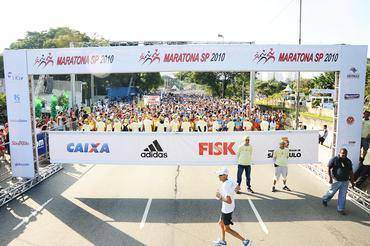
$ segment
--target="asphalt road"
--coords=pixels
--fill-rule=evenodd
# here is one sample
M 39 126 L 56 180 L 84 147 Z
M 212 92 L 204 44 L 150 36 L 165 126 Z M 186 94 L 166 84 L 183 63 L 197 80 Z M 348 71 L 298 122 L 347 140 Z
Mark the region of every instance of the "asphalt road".
M 31 190 L 22 198 L 13 201 L 5 207 L 0 208 L 0 245 L 7 245 L 172 245 L 213 245 L 212 241 L 219 237 L 219 228 L 217 222 L 221 205 L 213 196 L 220 184 L 214 172 L 218 167 L 160 166 L 153 167 L 143 166 L 67 165 L 62 171 Z M 252 184 L 256 194 L 237 194 L 236 209 L 234 215 L 234 229 L 252 240 L 254 245 L 370 245 L 370 216 L 350 202 L 347 203 L 348 216 L 338 215 L 335 208 L 336 199 L 331 202 L 327 208 L 323 207 L 320 198 L 329 186 L 299 165 L 289 166 L 288 185 L 294 191 L 286 192 L 281 190 L 282 184 L 278 183 L 277 187 L 280 191 L 276 193 L 271 192 L 273 167 L 269 165 L 252 167 Z M 227 235 L 228 245 L 241 245 L 241 242 Z M 236 167 L 230 167 L 231 173 L 230 177 L 235 179 Z M 256 212 L 260 215 L 261 221 L 257 219 Z

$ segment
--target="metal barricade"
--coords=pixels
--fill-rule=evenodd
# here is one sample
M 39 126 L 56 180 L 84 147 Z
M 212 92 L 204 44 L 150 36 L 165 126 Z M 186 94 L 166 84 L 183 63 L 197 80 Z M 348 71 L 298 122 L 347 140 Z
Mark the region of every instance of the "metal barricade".
M 351 198 L 352 202 L 365 211 L 369 214 L 370 214 L 370 199 L 369 194 L 356 187 L 353 188 L 349 186 L 347 195 Z M 317 176 L 322 179 L 326 181 L 329 181 L 329 176 L 327 172 L 322 168 L 321 164 L 314 164 L 310 165 L 301 165 L 303 166 L 312 172 Z
M 14 199 L 24 194 L 25 192 L 51 176 L 59 171 L 63 168 L 61 164 L 50 164 L 49 150 L 48 146 L 48 132 L 42 132 L 38 134 L 37 142 L 38 146 L 38 154 L 39 164 L 37 172 L 34 178 L 29 179 L 25 178 L 11 178 L 11 172 L 10 155 L 9 157 L 9 161 L 5 162 L 6 168 L 3 168 L 3 164 L 1 167 L 0 172 L 0 182 L 8 181 L 7 183 L 11 184 L 7 187 L 0 189 L 0 207 Z M 9 144 L 8 142 L 4 145 Z

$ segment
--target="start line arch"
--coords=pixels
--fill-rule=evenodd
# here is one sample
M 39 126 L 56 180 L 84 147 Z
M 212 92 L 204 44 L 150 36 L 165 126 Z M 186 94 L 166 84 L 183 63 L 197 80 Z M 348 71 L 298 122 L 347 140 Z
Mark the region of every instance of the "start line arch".
M 39 74 L 78 74 L 156 72 L 189 71 L 267 71 L 296 72 L 334 71 L 339 72 L 339 87 L 337 111 L 338 118 L 337 123 L 334 127 L 336 134 L 335 148 L 336 154 L 341 147 L 347 148 L 349 152 L 349 157 L 357 166 L 361 135 L 361 123 L 364 100 L 364 93 L 367 56 L 367 46 L 337 45 L 272 45 L 226 44 L 214 44 L 161 45 L 141 46 L 82 48 L 44 49 L 20 50 L 4 50 L 4 62 L 8 117 L 10 136 L 10 145 L 13 176 L 33 178 L 38 164 L 35 130 L 35 118 L 33 102 L 33 89 L 32 76 Z M 90 146 L 93 155 L 97 146 Z M 76 150 L 76 146 L 69 146 L 69 150 Z M 288 131 L 284 135 L 290 136 Z M 77 148 L 84 150 L 83 146 Z

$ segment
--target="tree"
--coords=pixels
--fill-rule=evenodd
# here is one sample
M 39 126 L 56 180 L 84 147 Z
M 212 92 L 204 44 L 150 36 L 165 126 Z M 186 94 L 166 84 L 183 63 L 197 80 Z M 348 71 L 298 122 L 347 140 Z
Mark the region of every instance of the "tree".
M 320 75 L 313 78 L 312 81 L 313 88 L 320 89 L 334 89 L 335 81 L 335 72 L 327 72 L 320 74 Z
M 245 80 L 249 81 L 249 73 L 225 72 L 181 72 L 176 74 L 176 77 L 181 80 L 185 80 L 189 82 L 195 83 L 208 86 L 213 96 L 223 97 L 235 97 L 235 95 L 231 92 L 240 91 L 239 95 L 241 99 L 241 91 L 242 81 Z M 228 88 L 231 84 L 231 91 L 228 91 Z
M 280 92 L 284 89 L 283 88 L 282 83 L 275 80 L 263 81 L 257 80 L 256 83 L 256 91 L 261 94 L 267 97 Z
M 160 86 L 163 85 L 164 82 L 160 74 L 161 73 L 143 73 L 139 75 L 139 78 L 137 78 L 138 82 L 136 84 L 139 88 L 140 89 L 145 92 L 149 92 L 156 89 Z

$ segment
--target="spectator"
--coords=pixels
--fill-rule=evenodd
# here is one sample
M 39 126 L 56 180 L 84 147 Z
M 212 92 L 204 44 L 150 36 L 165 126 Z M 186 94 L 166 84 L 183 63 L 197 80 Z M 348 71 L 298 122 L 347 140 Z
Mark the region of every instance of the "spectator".
M 319 135 L 319 144 L 323 145 L 324 142 L 327 137 L 328 134 L 327 125 L 325 125 L 323 126 L 322 135 Z
M 352 164 L 351 160 L 347 158 L 347 149 L 342 148 L 338 156 L 333 157 L 329 162 L 328 166 L 329 182 L 331 184 L 330 188 L 323 197 L 322 200 L 323 206 L 327 207 L 328 203 L 339 189 L 337 208 L 337 212 L 343 215 L 346 215 L 345 210 L 346 196 L 349 182 L 347 181 L 350 180 L 354 188 L 354 180 L 352 168 Z

